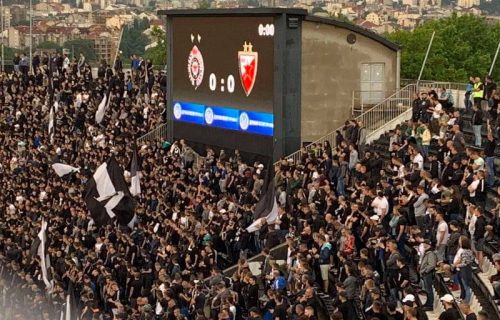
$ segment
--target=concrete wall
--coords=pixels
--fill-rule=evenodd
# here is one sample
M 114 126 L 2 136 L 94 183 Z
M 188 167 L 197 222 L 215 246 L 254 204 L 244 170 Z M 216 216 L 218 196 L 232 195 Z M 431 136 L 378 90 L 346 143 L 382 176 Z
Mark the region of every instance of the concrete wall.
M 313 141 L 338 128 L 351 116 L 351 106 L 353 90 L 360 90 L 361 64 L 366 63 L 383 63 L 385 67 L 385 91 L 395 91 L 399 77 L 398 58 L 398 52 L 373 39 L 366 36 L 341 27 L 313 21 L 303 21 L 302 28 L 302 68 L 301 123 L 301 142 L 308 142 Z M 347 34 L 354 33 L 357 39 L 356 43 L 352 45 L 346 41 Z

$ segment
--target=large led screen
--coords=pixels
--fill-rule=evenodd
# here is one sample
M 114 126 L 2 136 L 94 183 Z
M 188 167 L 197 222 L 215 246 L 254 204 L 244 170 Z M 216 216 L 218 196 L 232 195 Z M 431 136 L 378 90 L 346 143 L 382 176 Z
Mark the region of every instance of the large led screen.
M 274 41 L 275 29 L 272 17 L 232 17 L 174 16 L 172 20 L 172 63 L 170 76 L 172 76 L 171 106 L 174 123 L 174 136 L 197 142 L 229 148 L 238 148 L 242 150 L 264 154 L 272 152 L 275 119 L 273 114 L 274 92 Z

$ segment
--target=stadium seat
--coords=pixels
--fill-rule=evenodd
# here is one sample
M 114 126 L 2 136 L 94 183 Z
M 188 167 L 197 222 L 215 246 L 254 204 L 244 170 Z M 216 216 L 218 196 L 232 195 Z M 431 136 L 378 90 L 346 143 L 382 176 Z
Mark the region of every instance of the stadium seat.
M 261 271 L 261 262 L 249 262 L 248 265 L 250 270 L 252 274 L 252 275 L 256 276 L 260 276 L 262 272 Z
M 278 266 L 282 266 L 286 264 L 286 260 L 275 260 L 275 262 Z
M 491 283 L 490 278 L 492 276 L 497 274 L 497 270 L 496 269 L 491 262 L 490 259 L 485 257 L 485 259 L 483 263 L 483 272 L 479 273 L 478 276 L 481 281 L 483 284 L 488 290 L 490 294 L 490 295 L 494 296 L 494 289 Z

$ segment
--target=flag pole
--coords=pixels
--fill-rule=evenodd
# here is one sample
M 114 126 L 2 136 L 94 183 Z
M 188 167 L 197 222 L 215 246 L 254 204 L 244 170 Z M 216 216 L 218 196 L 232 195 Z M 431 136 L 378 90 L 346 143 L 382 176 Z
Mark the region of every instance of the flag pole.
M 421 68 L 419 76 L 417 82 L 417 91 L 419 90 L 419 86 L 422 75 L 425 67 L 428 56 L 430 52 L 435 35 L 435 31 L 433 31 L 433 33 L 429 43 L 425 57 Z
M 4 11 L 3 0 L 0 0 L 1 14 L 1 32 L 2 36 L 1 51 L 1 71 L 4 72 L 5 63 L 4 62 Z
M 30 22 L 29 26 L 30 36 L 30 48 L 29 46 L 30 51 L 29 53 L 30 55 L 29 60 L 30 58 L 29 65 L 29 70 L 32 71 L 32 67 L 33 49 L 33 0 L 30 0 L 30 18 L 29 22 Z
M 497 47 L 495 55 L 490 68 L 488 75 L 490 75 L 491 76 L 495 65 L 496 63 L 497 58 L 499 54 L 500 48 L 500 42 L 499 42 Z

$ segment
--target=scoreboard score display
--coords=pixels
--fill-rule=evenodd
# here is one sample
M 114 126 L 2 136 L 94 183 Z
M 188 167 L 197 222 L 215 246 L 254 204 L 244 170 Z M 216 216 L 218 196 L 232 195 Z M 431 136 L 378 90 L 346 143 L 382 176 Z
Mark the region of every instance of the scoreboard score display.
M 167 116 L 172 132 L 169 138 L 184 139 L 191 143 L 228 149 L 238 149 L 245 153 L 258 155 L 273 156 L 276 142 L 280 140 L 276 130 L 280 120 L 276 113 L 281 107 L 277 105 L 276 83 L 282 73 L 276 68 L 277 38 L 280 29 L 276 27 L 277 15 L 260 15 L 203 14 L 188 11 L 180 14 L 174 10 L 167 12 L 167 35 L 168 53 L 167 74 L 168 78 L 167 101 Z
M 254 111 L 272 113 L 273 109 L 273 74 L 274 48 L 273 33 L 264 33 L 263 29 L 274 30 L 273 19 L 269 17 L 265 18 L 251 17 L 244 19 L 232 17 L 201 17 L 197 18 L 179 17 L 173 21 L 174 32 L 173 37 L 173 101 L 196 102 L 207 105 L 233 107 Z

